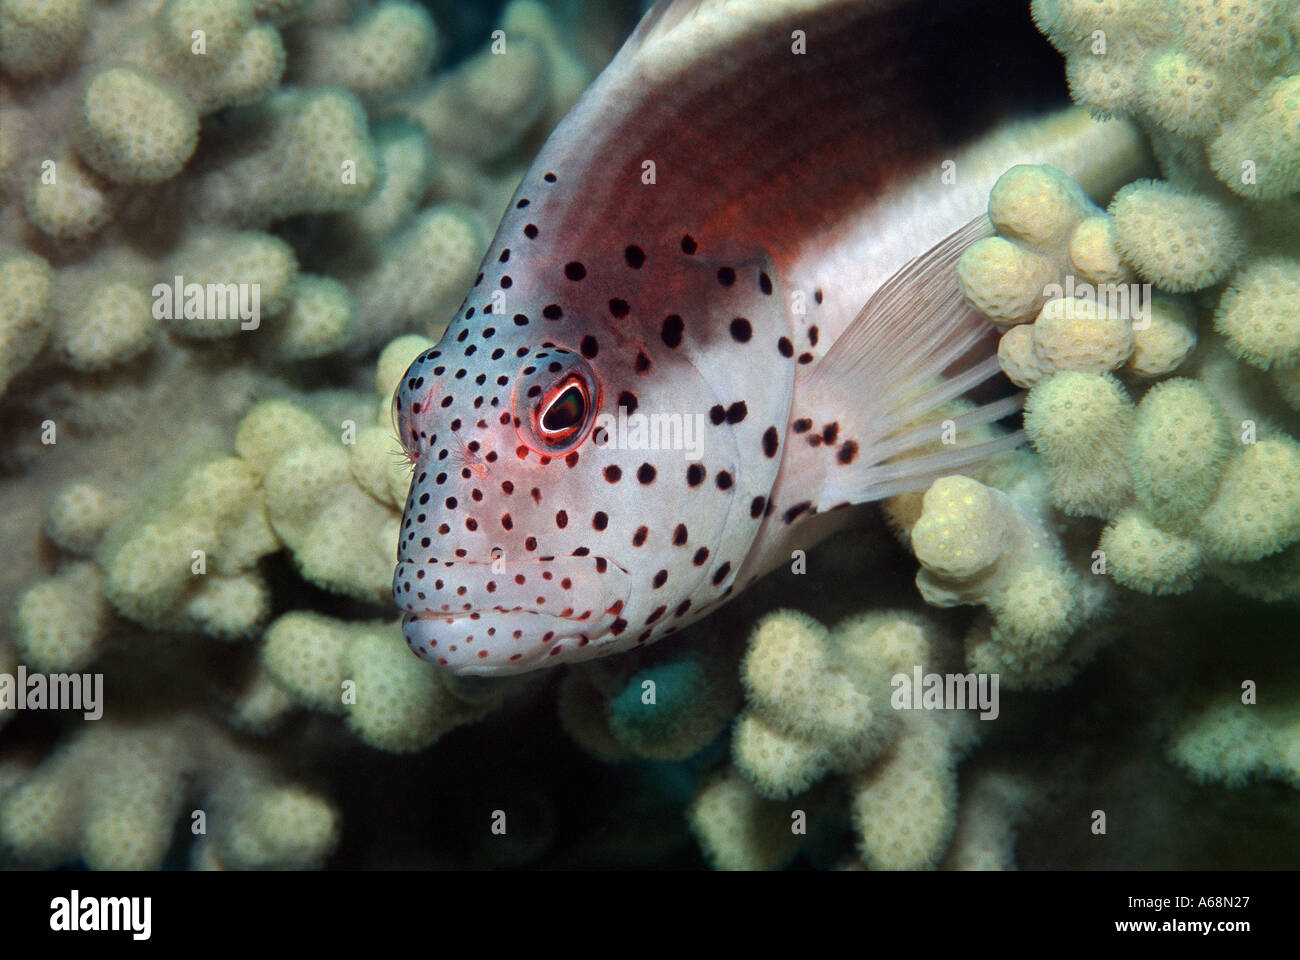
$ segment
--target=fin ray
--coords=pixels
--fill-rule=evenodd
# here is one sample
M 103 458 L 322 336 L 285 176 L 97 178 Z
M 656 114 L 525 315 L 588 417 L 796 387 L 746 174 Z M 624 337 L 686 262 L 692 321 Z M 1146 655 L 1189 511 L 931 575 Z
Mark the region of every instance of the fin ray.
M 992 323 L 969 308 L 957 287 L 955 262 L 970 244 L 993 233 L 988 218 L 982 214 L 900 269 L 872 297 L 807 378 L 802 388 L 818 418 L 839 423 L 841 437 L 853 439 L 861 451 L 851 467 L 829 469 L 821 502 L 864 502 L 927 486 L 934 479 L 1024 441 L 1019 434 L 990 438 L 971 434 L 974 429 L 1016 413 L 1023 401 L 1023 394 L 1006 397 L 959 412 L 944 411 L 945 404 L 1002 374 L 991 346 Z M 947 421 L 971 441 L 939 452 L 918 452 L 934 445 Z

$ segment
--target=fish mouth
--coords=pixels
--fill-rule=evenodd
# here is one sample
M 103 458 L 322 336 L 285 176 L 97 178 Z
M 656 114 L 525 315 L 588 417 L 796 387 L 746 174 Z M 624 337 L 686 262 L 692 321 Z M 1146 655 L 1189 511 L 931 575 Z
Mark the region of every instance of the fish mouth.
M 408 646 L 420 657 L 448 671 L 464 675 L 499 675 L 525 672 L 549 664 L 597 656 L 604 644 L 617 638 L 609 634 L 629 598 L 631 578 L 626 570 L 604 556 L 570 556 L 556 557 L 442 561 L 434 559 L 399 558 L 393 585 L 395 601 L 404 612 L 403 630 Z

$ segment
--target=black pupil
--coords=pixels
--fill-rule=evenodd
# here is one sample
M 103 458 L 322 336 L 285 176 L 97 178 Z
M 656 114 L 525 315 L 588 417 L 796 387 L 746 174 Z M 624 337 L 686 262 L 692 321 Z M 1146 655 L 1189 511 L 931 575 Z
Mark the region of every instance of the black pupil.
M 559 432 L 570 429 L 580 424 L 585 413 L 585 402 L 582 390 L 576 385 L 572 385 L 562 392 L 550 406 L 542 417 L 542 427 L 549 432 Z

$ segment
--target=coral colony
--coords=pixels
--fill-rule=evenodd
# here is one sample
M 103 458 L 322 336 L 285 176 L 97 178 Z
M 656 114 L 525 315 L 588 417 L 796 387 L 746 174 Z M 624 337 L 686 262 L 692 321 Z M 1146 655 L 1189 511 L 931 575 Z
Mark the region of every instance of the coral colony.
M 1049 835 L 1097 836 L 1096 821 L 1052 802 L 1064 790 L 1096 789 L 1075 806 L 1105 811 L 1127 770 L 1142 769 L 1154 807 L 1190 809 L 1224 786 L 1236 813 L 1200 824 L 1207 836 L 1267 806 L 1276 822 L 1295 822 L 1300 782 L 1300 258 L 1300 4 L 1281 0 L 1032 0 L 1033 22 L 1060 54 L 1075 108 L 1004 129 L 899 190 L 917 210 L 949 188 L 987 222 L 929 268 L 999 336 L 996 365 L 1023 395 L 1023 438 L 977 416 L 975 402 L 949 395 L 928 411 L 989 452 L 906 485 L 877 480 L 873 521 L 817 550 L 787 543 L 774 572 L 696 623 L 642 649 L 509 675 L 467 679 L 428 647 L 411 654 L 393 598 L 396 550 L 437 476 L 412 484 L 412 460 L 437 454 L 403 446 L 415 381 L 406 373 L 464 320 L 465 295 L 489 301 L 503 271 L 493 228 L 517 207 L 534 155 L 635 25 L 596 3 L 571 22 L 535 0 L 513 0 L 452 66 L 435 15 L 407 0 L 0 0 L 0 599 L 11 612 L 0 638 L 0 863 L 28 867 L 252 869 L 327 867 L 345 838 L 361 838 L 358 865 L 497 866 L 549 862 L 565 778 L 594 768 L 630 818 L 659 803 L 653 845 L 613 830 L 567 851 L 580 862 L 651 863 L 665 851 L 727 870 L 786 867 L 1013 869 Z M 522 765 L 453 828 L 382 837 L 337 768 L 340 756 L 374 771 L 439 771 L 478 751 L 459 781 L 467 798 L 513 740 L 538 730 L 561 743 L 571 773 Z M 809 456 L 836 455 L 848 439 L 820 422 L 769 425 L 723 405 L 678 479 L 724 489 L 709 430 L 754 430 L 754 456 L 796 437 Z M 612 517 L 612 530 L 690 568 L 697 544 L 673 547 L 673 513 L 687 501 L 663 486 L 644 496 L 651 523 Z M 1084 708 L 1149 748 L 1092 776 L 1103 750 L 1069 738 L 1061 713 Z M 618 417 L 603 422 L 621 486 L 597 490 L 632 506 L 645 453 Z M 788 353 L 772 331 L 772 362 L 812 366 L 834 346 L 803 329 Z M 598 538 L 610 511 L 577 498 L 551 526 Z M 727 14 L 740 25 L 834 3 L 752 0 Z M 694 331 L 667 323 L 635 375 L 654 374 Z M 467 444 L 448 453 L 466 500 L 486 465 Z M 708 23 L 687 18 L 646 40 L 682 50 Z M 1295 863 L 1296 840 L 1276 837 L 1241 863 Z M 730 347 L 770 335 L 758 320 L 722 333 Z M 723 568 L 698 561 L 721 594 L 740 570 Z M 907 449 L 940 456 L 951 442 L 938 432 Z M 1178 865 L 1135 845 L 1125 865 Z M 617 249 L 634 272 L 648 254 Z

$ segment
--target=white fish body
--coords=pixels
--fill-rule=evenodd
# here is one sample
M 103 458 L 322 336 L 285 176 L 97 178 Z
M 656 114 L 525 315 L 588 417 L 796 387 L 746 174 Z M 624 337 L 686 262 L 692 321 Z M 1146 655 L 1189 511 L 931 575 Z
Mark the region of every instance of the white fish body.
M 989 229 L 980 214 L 996 175 L 1018 162 L 1053 162 L 1098 191 L 1116 186 L 1138 159 L 1137 137 L 1125 124 L 1096 124 L 1074 113 L 969 144 L 946 158 L 939 138 L 908 110 L 920 63 L 910 6 L 894 2 L 677 2 L 657 5 L 552 136 L 523 180 L 484 261 L 481 275 L 438 345 L 413 362 L 395 396 L 399 433 L 416 466 L 403 522 L 394 586 L 408 644 L 418 655 L 459 674 L 506 674 L 618 652 L 668 636 L 716 608 L 776 564 L 854 518 L 851 506 L 912 489 L 1018 440 L 1013 437 L 924 457 L 908 455 L 937 438 L 939 406 L 998 373 L 987 325 L 962 305 L 951 267 L 963 248 Z M 1015 412 L 1014 397 L 957 417 L 962 430 Z M 802 31 L 807 52 L 794 53 L 795 31 Z

